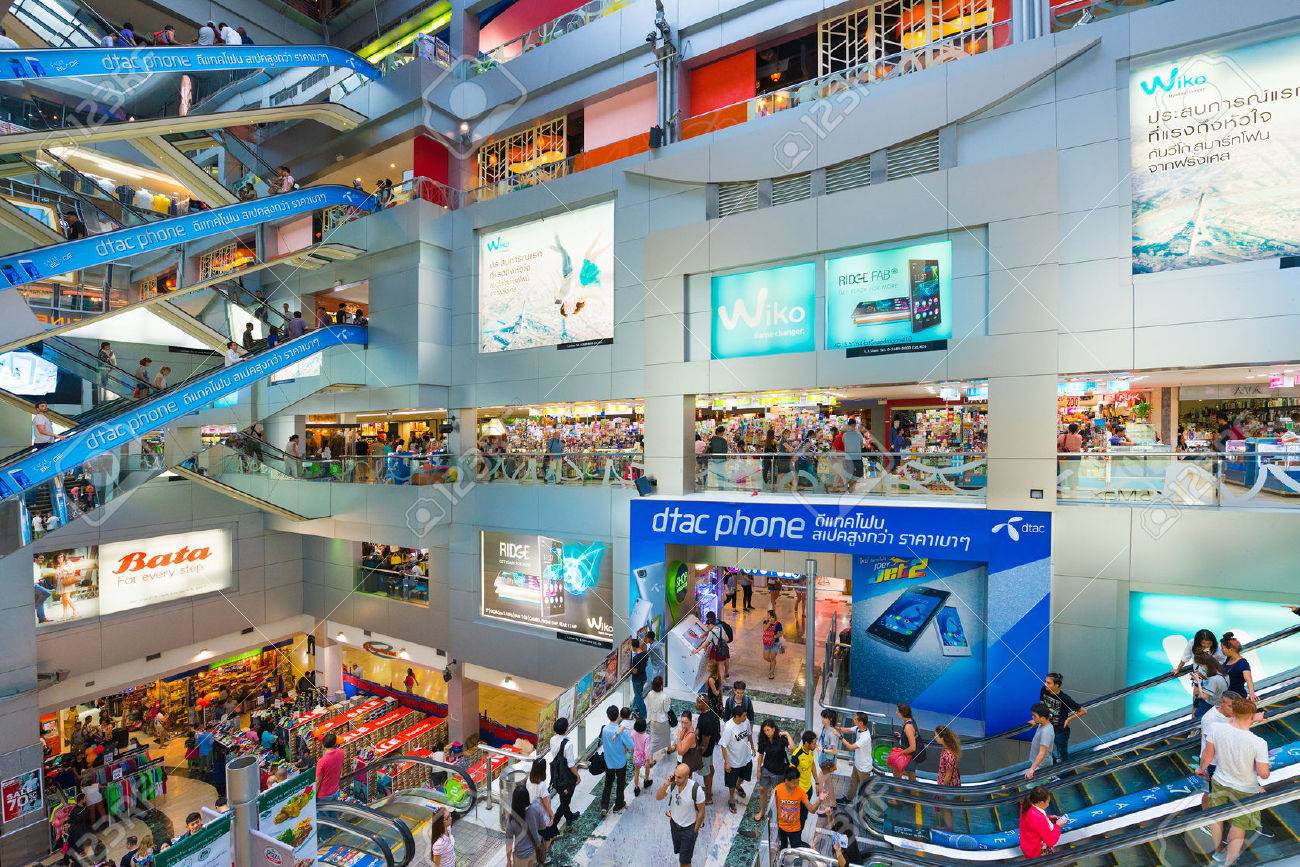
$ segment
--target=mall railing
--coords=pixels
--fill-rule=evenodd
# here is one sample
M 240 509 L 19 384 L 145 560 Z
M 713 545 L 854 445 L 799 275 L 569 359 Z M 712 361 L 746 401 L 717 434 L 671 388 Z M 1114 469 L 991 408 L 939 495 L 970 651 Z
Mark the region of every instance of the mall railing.
M 863 91 L 871 85 L 896 77 L 934 67 L 959 59 L 986 52 L 1010 43 L 1012 25 L 1010 20 L 971 28 L 914 48 L 903 50 L 842 70 L 834 72 L 686 119 L 681 122 L 680 137 L 684 139 L 704 134 L 803 105 L 834 98 L 853 90 Z M 840 110 L 848 110 L 853 107 L 844 103 Z
M 594 21 L 615 13 L 630 5 L 633 0 L 590 0 L 579 7 L 518 36 L 485 53 L 479 72 L 484 71 L 551 42 L 562 36 L 575 31 Z
M 1181 508 L 1300 508 L 1300 444 L 1249 443 L 1225 453 L 1065 453 L 1058 455 L 1057 498 L 1061 503 L 1134 505 L 1162 511 L 1150 519 L 1160 523 Z
M 356 579 L 353 586 L 357 591 L 369 593 L 381 593 L 393 599 L 425 607 L 429 605 L 429 579 L 426 574 L 414 575 L 399 570 L 366 565 L 364 562 L 357 567 Z
M 450 210 L 458 207 L 461 197 L 460 192 L 444 183 L 430 178 L 421 176 L 393 184 L 393 198 L 383 207 L 372 209 L 341 205 L 326 209 L 323 213 L 322 232 L 327 235 L 341 226 L 379 211 L 421 200 L 429 202 L 439 207 Z
M 629 450 L 551 453 L 541 452 L 507 453 L 481 452 L 466 456 L 464 465 L 477 481 L 487 483 L 504 482 L 520 484 L 551 484 L 617 486 L 632 485 L 644 471 L 644 457 L 642 452 Z
M 518 190 L 546 183 L 579 171 L 578 164 L 582 155 L 578 154 L 561 160 L 536 167 L 528 171 L 511 175 L 493 183 L 484 184 L 464 192 L 464 204 L 471 204 L 491 200 Z
M 1051 27 L 1054 32 L 1064 30 L 1102 18 L 1125 14 L 1163 4 L 1173 0 L 1055 0 L 1051 4 Z
M 987 456 L 983 453 L 864 453 L 860 461 L 847 458 L 840 452 L 811 453 L 711 453 L 696 456 L 696 490 L 755 491 L 774 493 L 842 493 L 867 497 L 898 498 L 932 496 L 977 501 L 985 500 L 987 481 Z

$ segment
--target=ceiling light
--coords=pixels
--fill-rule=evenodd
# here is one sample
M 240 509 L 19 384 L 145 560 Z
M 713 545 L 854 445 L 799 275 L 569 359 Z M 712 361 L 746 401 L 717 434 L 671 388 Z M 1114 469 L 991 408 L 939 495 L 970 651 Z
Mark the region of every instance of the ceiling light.
M 341 631 L 336 634 L 336 640 L 340 643 L 346 643 L 346 635 Z
M 399 657 L 404 660 L 409 660 L 410 656 L 408 652 L 404 647 L 399 652 Z
M 390 163 L 390 169 L 396 169 L 396 164 L 394 163 Z
M 506 675 L 503 680 L 503 685 L 508 688 L 513 688 L 515 685 L 514 679 L 510 675 Z
M 200 660 L 210 658 L 212 655 L 211 651 L 207 648 L 203 648 L 197 653 L 195 658 Z

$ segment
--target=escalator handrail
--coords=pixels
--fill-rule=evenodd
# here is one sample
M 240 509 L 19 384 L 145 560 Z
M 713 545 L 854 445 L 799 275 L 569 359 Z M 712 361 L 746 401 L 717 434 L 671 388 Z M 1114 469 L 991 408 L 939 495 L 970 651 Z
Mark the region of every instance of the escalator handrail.
M 399 862 L 394 859 L 395 867 L 405 867 L 414 859 L 416 845 L 412 832 L 404 821 L 368 807 L 353 803 L 335 800 L 317 800 L 318 816 L 322 809 L 344 815 L 358 816 L 385 826 L 391 826 L 401 839 L 405 852 L 405 858 Z M 377 840 L 388 849 L 391 856 L 391 847 L 387 847 L 383 840 Z
M 1248 798 L 1207 809 L 1196 808 L 1183 811 L 1184 815 L 1177 819 L 1169 817 L 1153 825 L 1143 822 L 1144 826 L 1117 836 L 1096 836 L 1092 842 L 1065 849 L 1035 860 L 1037 867 L 1061 867 L 1076 864 L 1091 856 L 1114 852 L 1173 836 L 1216 822 L 1278 806 L 1296 800 L 1300 793 L 1300 777 L 1294 777 L 1279 785 L 1267 786 L 1260 792 Z M 950 849 L 946 851 L 965 853 L 972 857 L 958 858 L 920 850 L 909 850 L 902 845 L 880 840 L 865 844 L 869 856 L 861 864 L 868 865 L 876 863 L 873 859 L 882 857 L 887 863 L 917 867 L 933 867 L 937 864 L 968 864 L 976 860 L 987 864 L 989 850 L 971 851 Z
M 97 191 L 103 192 L 94 181 L 77 168 L 49 149 L 42 149 L 42 153 L 57 164 L 63 169 L 69 171 L 80 180 L 89 181 Z M 112 199 L 123 209 L 130 212 L 144 222 L 149 222 L 153 219 L 157 219 L 159 215 L 154 212 L 141 209 L 129 202 L 124 202 L 119 199 Z M 79 190 L 69 190 L 75 195 L 82 196 Z M 116 222 L 121 223 L 118 219 Z
M 410 862 L 411 855 L 409 849 L 406 860 L 399 863 L 388 844 L 377 835 L 361 829 L 360 827 L 331 819 L 328 815 L 321 814 L 326 805 L 336 805 L 340 802 L 318 802 L 317 809 L 317 822 L 320 826 L 359 837 L 374 845 L 384 860 L 385 867 L 406 867 Z
M 118 376 L 116 383 L 120 385 L 128 385 L 133 388 L 142 382 L 134 374 L 115 364 L 107 363 L 96 354 L 58 335 L 54 335 L 39 342 L 46 345 L 52 345 L 56 352 L 75 357 L 77 361 L 93 369 L 97 372 L 101 369 L 107 370 L 111 374 L 115 372 Z
M 1191 665 L 1182 667 L 1176 672 L 1172 671 L 1122 688 L 1084 703 L 1083 707 L 1090 711 L 1096 708 L 1184 676 L 1190 669 Z M 1030 731 L 1032 724 L 1028 723 L 996 734 L 962 742 L 963 752 L 968 752 Z M 1243 654 L 1300 634 L 1300 623 L 1262 637 L 1243 646 L 1241 650 Z M 857 710 L 826 705 L 824 706 L 850 718 Z
M 58 195 L 70 198 L 81 207 L 88 207 L 97 212 L 102 220 L 111 225 L 115 225 L 119 229 L 128 227 L 121 219 L 110 214 L 93 198 L 78 190 L 69 187 L 54 173 L 40 166 L 35 160 L 23 155 L 18 158 L 20 162 L 25 163 L 37 175 L 51 180 L 59 185 L 65 192 Z
M 397 764 L 419 764 L 437 770 L 452 773 L 461 779 L 470 797 L 468 802 L 471 807 L 478 801 L 478 786 L 466 770 L 456 765 L 421 756 L 407 755 L 392 755 L 377 758 L 363 767 L 344 776 L 342 781 L 349 781 L 386 766 Z
M 1103 756 L 1091 755 L 1082 760 L 1044 768 L 1034 779 L 1033 785 L 1069 784 L 1080 783 L 1116 772 L 1186 748 L 1193 739 L 1193 729 L 1199 732 L 1200 720 L 1190 720 L 1183 726 L 1170 730 L 1164 730 L 1148 738 L 1125 742 L 1123 750 L 1129 757 L 1117 763 L 1104 764 L 1105 759 L 1115 757 L 1115 753 Z M 887 797 L 907 802 L 950 809 L 976 809 L 1021 800 L 1026 783 L 1020 773 L 1007 780 L 1000 780 L 988 788 L 970 787 L 927 786 L 924 792 L 917 791 L 916 783 L 877 774 L 871 785 L 903 790 L 888 793 Z M 1255 725 L 1262 725 L 1300 715 L 1300 702 L 1294 692 L 1285 697 L 1291 703 L 1281 712 L 1265 715 L 1265 719 Z M 1060 779 L 1060 772 L 1086 767 L 1094 761 L 1101 762 L 1092 770 Z M 1173 741 L 1155 749 L 1142 751 L 1149 743 L 1166 739 Z M 963 796 L 978 798 L 971 804 L 957 804 L 953 801 Z M 997 788 L 1007 790 L 996 795 Z
M 229 303 L 246 310 L 252 306 L 256 318 L 256 311 L 259 307 L 263 307 L 280 321 L 276 328 L 286 328 L 289 320 L 266 299 L 258 299 L 254 293 L 258 290 L 249 290 L 240 286 L 235 280 L 231 280 L 209 287 Z M 251 302 L 247 304 L 240 300 L 241 296 L 246 293 L 251 294 Z M 269 320 L 263 319 L 259 320 L 270 324 Z M 229 284 L 233 284 L 230 288 L 226 288 Z

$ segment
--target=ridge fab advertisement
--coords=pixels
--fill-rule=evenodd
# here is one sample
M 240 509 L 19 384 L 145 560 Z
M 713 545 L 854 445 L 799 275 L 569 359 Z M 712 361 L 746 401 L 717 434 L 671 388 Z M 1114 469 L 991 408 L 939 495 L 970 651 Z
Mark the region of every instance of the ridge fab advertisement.
M 613 288 L 614 204 L 613 200 L 499 230 L 486 229 L 479 232 L 479 307 L 480 351 L 484 353 L 547 346 L 574 348 L 612 342 L 614 334 Z
M 484 617 L 527 625 L 541 629 L 579 635 L 603 641 L 613 641 L 612 591 L 612 563 L 608 544 L 603 542 L 567 541 L 535 535 L 489 531 L 481 532 L 481 567 L 482 571 L 481 612 Z
M 232 588 L 233 581 L 230 533 L 225 530 L 210 530 L 101 545 L 99 552 L 100 614 L 110 614 L 152 604 Z
M 815 350 L 814 322 L 816 266 L 810 262 L 755 271 L 713 277 L 711 281 L 712 359 L 724 359 Z
M 1129 87 L 1132 182 L 1132 273 L 1139 274 L 1300 254 L 1300 155 L 1293 145 L 1300 133 L 1300 36 L 1291 36 L 1221 51 L 1203 51 L 1132 71 Z
M 849 357 L 938 350 L 946 349 L 952 333 L 952 287 L 951 242 L 943 241 L 830 258 L 826 262 L 827 349 L 845 349 Z

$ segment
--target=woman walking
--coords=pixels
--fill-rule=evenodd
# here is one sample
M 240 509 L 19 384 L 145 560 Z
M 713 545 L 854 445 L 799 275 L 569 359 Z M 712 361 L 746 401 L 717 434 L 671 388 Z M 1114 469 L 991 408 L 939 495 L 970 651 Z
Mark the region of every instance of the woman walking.
M 935 727 L 935 735 L 943 747 L 940 755 L 937 781 L 940 786 L 961 787 L 961 775 L 959 764 L 962 749 L 959 737 L 949 727 L 940 725 Z M 947 830 L 953 830 L 953 817 L 950 809 L 938 809 L 937 814 L 939 826 Z

